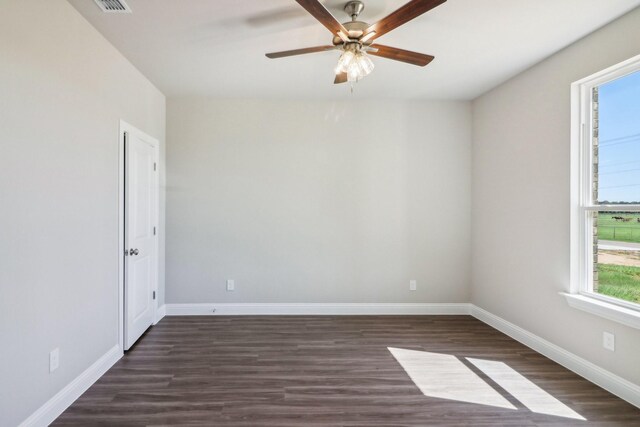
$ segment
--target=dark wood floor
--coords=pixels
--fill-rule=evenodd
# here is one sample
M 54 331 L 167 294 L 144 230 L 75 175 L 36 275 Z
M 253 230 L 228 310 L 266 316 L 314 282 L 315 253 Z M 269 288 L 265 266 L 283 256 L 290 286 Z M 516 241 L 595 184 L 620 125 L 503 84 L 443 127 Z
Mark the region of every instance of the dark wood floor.
M 133 349 L 55 421 L 55 426 L 134 426 L 157 425 L 230 426 L 426 426 L 441 425 L 475 426 L 594 425 L 640 425 L 640 410 L 605 391 L 475 319 L 467 316 L 433 316 L 279 317 L 167 317 L 149 331 Z M 472 371 L 515 406 L 516 410 L 425 396 L 389 351 L 389 347 L 452 355 L 462 361 L 467 357 L 503 362 L 588 421 L 581 421 L 533 412 L 470 363 L 466 363 Z

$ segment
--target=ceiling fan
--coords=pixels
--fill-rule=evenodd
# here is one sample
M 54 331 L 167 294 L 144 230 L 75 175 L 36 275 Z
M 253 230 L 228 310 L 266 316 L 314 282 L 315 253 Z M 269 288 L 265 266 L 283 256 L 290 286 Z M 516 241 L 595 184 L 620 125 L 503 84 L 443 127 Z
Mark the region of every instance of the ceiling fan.
M 305 54 L 336 50 L 342 51 L 335 71 L 336 75 L 334 83 L 356 82 L 372 72 L 374 65 L 368 55 L 373 55 L 424 67 L 433 60 L 433 56 L 386 46 L 374 43 L 376 39 L 415 18 L 440 5 L 447 0 L 412 0 L 375 24 L 370 25 L 357 19 L 364 8 L 364 3 L 360 1 L 349 1 L 344 8 L 345 12 L 351 16 L 351 21 L 341 24 L 336 19 L 318 0 L 295 0 L 333 34 L 332 45 L 327 45 L 265 54 L 272 59 Z

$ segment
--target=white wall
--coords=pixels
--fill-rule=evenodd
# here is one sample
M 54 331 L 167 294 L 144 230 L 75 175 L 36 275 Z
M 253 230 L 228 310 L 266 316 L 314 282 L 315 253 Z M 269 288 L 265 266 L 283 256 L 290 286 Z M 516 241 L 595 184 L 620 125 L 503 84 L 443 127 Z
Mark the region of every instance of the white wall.
M 467 302 L 470 258 L 470 103 L 460 102 L 406 103 L 387 102 L 339 102 L 235 101 L 196 99 L 169 99 L 167 121 L 168 188 L 167 193 L 167 303 L 240 302 Z M 236 292 L 225 291 L 225 280 L 235 278 Z M 418 292 L 409 292 L 409 279 L 418 279 Z
M 640 53 L 640 8 L 632 12 L 477 99 L 473 105 L 474 122 L 472 227 L 473 231 L 472 296 L 473 303 L 526 329 L 630 381 L 640 384 L 640 331 L 570 308 L 557 292 L 569 290 L 569 275 L 570 83 Z M 616 353 L 602 349 L 602 331 L 610 331 L 616 333 Z
M 164 146 L 165 120 L 165 97 L 115 50 L 65 0 L 3 0 L 0 14 L 0 338 L 0 426 L 12 426 L 20 423 L 118 342 L 118 257 L 118 144 L 119 120 L 123 119 L 158 138 Z M 60 347 L 60 368 L 52 374 L 48 373 L 49 350 Z

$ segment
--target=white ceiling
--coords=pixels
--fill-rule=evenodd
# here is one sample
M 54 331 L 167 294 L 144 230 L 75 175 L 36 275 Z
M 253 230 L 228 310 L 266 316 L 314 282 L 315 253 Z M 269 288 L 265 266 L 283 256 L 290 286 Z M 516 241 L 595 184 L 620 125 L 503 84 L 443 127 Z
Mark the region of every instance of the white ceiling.
M 333 85 L 333 70 L 339 54 L 333 51 L 295 57 L 271 60 L 263 55 L 268 52 L 330 44 L 331 34 L 293 0 L 126 0 L 133 10 L 131 15 L 102 13 L 92 0 L 67 0 L 136 66 L 168 96 L 204 95 L 227 98 L 285 98 L 330 99 L 350 96 L 348 85 Z M 634 8 L 640 5 L 640 0 L 449 0 L 437 8 L 377 40 L 382 44 L 434 55 L 435 62 L 424 68 L 374 57 L 376 68 L 372 74 L 356 85 L 354 95 L 360 98 L 437 99 L 472 99 L 539 61 Z M 372 24 L 409 0 L 365 0 L 365 9 L 360 19 Z M 342 8 L 346 0 L 326 0 L 325 4 L 341 22 L 349 20 Z

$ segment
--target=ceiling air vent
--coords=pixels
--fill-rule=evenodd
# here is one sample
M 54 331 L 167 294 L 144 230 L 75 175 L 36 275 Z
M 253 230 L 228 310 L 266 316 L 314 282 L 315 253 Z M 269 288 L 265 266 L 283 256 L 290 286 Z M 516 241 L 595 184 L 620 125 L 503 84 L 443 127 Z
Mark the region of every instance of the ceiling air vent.
M 126 4 L 124 0 L 95 0 L 95 1 L 102 11 L 108 13 L 131 13 L 132 11 L 130 7 Z

